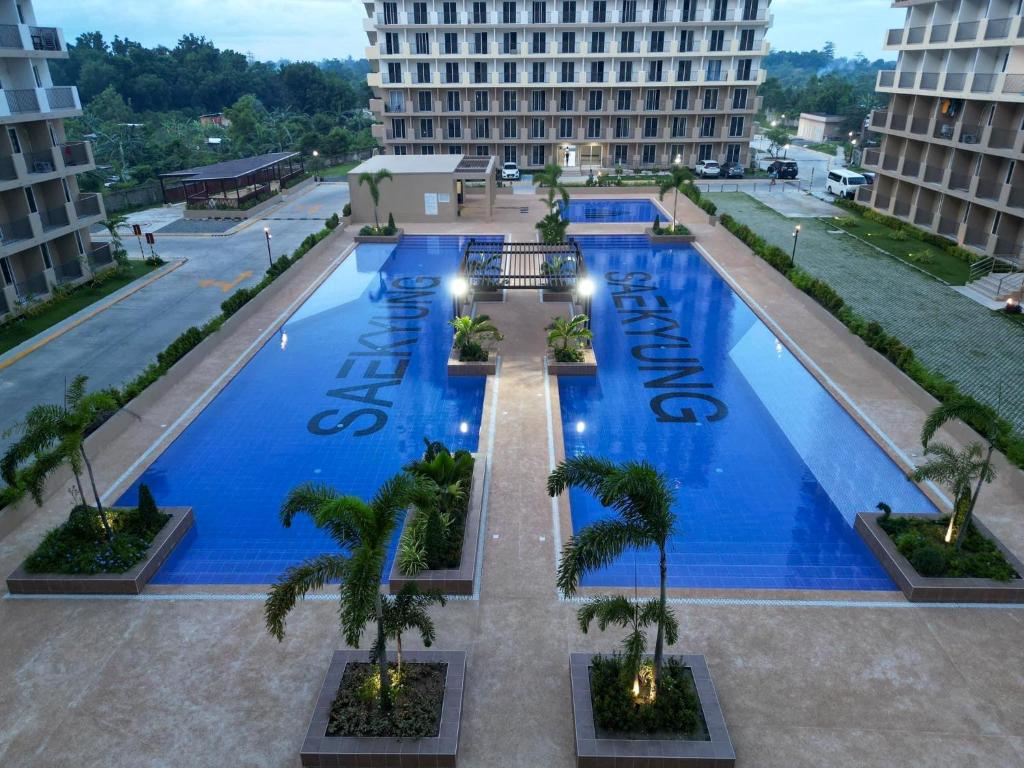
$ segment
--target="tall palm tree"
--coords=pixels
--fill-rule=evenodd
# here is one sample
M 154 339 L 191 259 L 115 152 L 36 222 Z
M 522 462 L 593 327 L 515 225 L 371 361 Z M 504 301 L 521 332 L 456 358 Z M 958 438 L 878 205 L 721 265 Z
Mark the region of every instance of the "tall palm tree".
M 566 597 L 574 595 L 578 589 L 580 581 L 585 574 L 611 564 L 629 548 L 657 547 L 659 554 L 660 590 L 656 640 L 654 654 L 654 691 L 660 681 L 667 615 L 667 541 L 674 532 L 677 518 L 672 509 L 675 498 L 664 476 L 646 461 L 618 463 L 590 456 L 578 456 L 563 461 L 548 478 L 547 487 L 550 496 L 556 497 L 569 487 L 581 488 L 595 495 L 603 506 L 613 508 L 619 516 L 596 522 L 582 529 L 570 539 L 563 549 L 558 568 L 557 586 Z
M 549 163 L 540 171 L 534 173 L 532 179 L 534 185 L 543 185 L 546 189 L 546 203 L 550 214 L 556 212 L 557 206 L 555 200 L 556 196 L 560 197 L 564 204 L 568 204 L 570 197 L 568 190 L 560 181 L 563 169 L 557 164 Z
M 947 423 L 957 420 L 975 426 L 987 443 L 984 465 L 979 474 L 975 488 L 965 512 L 961 526 L 962 530 L 957 537 L 957 548 L 961 546 L 965 532 L 969 526 L 983 483 L 992 481 L 983 479 L 990 475 L 994 476 L 991 467 L 991 460 L 996 448 L 995 442 L 999 429 L 999 420 L 996 412 L 990 408 L 972 400 L 957 398 L 938 405 L 928 416 L 922 428 L 921 437 L 922 446 L 927 449 L 937 431 Z
M 380 196 L 380 190 L 379 186 L 382 181 L 386 179 L 393 179 L 392 174 L 386 169 L 382 169 L 373 173 L 365 172 L 361 174 L 358 179 L 359 185 L 367 184 L 373 202 L 375 226 L 379 230 L 378 208 Z
M 640 673 L 644 654 L 647 648 L 646 629 L 653 624 L 663 624 L 665 629 L 665 640 L 670 646 L 678 641 L 678 623 L 672 611 L 662 606 L 658 600 L 632 601 L 623 596 L 601 596 L 588 601 L 576 612 L 581 631 L 586 634 L 591 623 L 596 619 L 600 630 L 604 631 L 610 624 L 630 629 L 623 641 L 624 674 L 631 681 L 634 697 L 640 697 Z
M 659 200 L 663 201 L 666 194 L 670 191 L 674 191 L 672 215 L 672 224 L 674 229 L 677 223 L 677 207 L 679 195 L 685 185 L 692 183 L 693 175 L 686 166 L 677 165 L 673 165 L 668 176 L 664 177 L 659 183 Z
M 970 524 L 977 492 L 972 493 L 974 482 L 980 488 L 982 483 L 990 482 L 995 479 L 995 470 L 992 466 L 982 444 L 976 442 L 959 451 L 942 443 L 930 443 L 925 450 L 926 455 L 935 456 L 931 460 L 918 467 L 912 475 L 914 481 L 930 480 L 943 483 L 954 492 L 954 507 L 945 538 L 949 543 L 956 534 L 955 547 L 960 550 Z
M 426 609 L 433 604 L 443 606 L 447 603 L 445 597 L 438 592 L 421 593 L 415 583 L 409 583 L 395 596 L 383 596 L 383 613 L 386 639 L 395 641 L 396 649 L 397 673 L 401 677 L 402 661 L 402 634 L 410 630 L 417 630 L 425 647 L 430 647 L 436 636 L 434 624 Z M 375 645 L 374 656 L 379 652 Z
M 86 431 L 101 419 L 119 408 L 116 399 L 107 391 L 86 392 L 87 376 L 79 375 L 72 380 L 65 397 L 65 405 L 39 404 L 30 409 L 22 423 L 20 437 L 11 444 L 0 461 L 0 472 L 7 483 L 13 485 L 19 477 L 18 468 L 29 459 L 35 459 L 34 463 L 22 477 L 37 504 L 42 504 L 42 494 L 46 478 L 63 463 L 69 463 L 84 504 L 87 498 L 82 485 L 83 468 L 88 475 L 95 508 L 108 538 L 112 536 L 112 530 L 96 484 L 94 473 L 85 446 Z
M 328 485 L 306 483 L 293 489 L 285 500 L 280 513 L 282 524 L 288 528 L 297 514 L 308 514 L 316 526 L 330 535 L 337 543 L 341 552 L 320 555 L 287 569 L 278 582 L 271 587 L 265 602 L 265 620 L 268 631 L 279 640 L 284 638 L 286 617 L 298 600 L 332 580 L 340 581 L 340 624 L 347 645 L 357 648 L 364 625 L 373 620 L 377 625 L 377 636 L 374 647 L 374 656 L 379 668 L 380 683 L 379 706 L 382 714 L 389 714 L 392 707 L 391 688 L 387 658 L 387 627 L 383 597 L 380 591 L 389 544 L 402 514 L 415 490 L 415 481 L 407 474 L 399 474 L 386 481 L 368 503 L 354 496 L 340 494 Z

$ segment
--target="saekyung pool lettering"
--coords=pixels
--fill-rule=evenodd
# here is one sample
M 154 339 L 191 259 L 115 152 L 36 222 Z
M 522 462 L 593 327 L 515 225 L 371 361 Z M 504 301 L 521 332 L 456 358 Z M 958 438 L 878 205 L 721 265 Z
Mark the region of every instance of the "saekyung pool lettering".
M 705 391 L 714 388 L 713 383 L 692 379 L 705 371 L 699 358 L 675 356 L 672 352 L 658 353 L 667 350 L 685 350 L 693 348 L 688 338 L 673 332 L 680 329 L 680 323 L 672 317 L 675 312 L 665 297 L 661 294 L 652 274 L 645 272 L 629 272 L 624 274 L 612 271 L 605 274 L 608 284 L 613 287 L 611 294 L 627 336 L 654 340 L 632 346 L 630 350 L 632 356 L 638 363 L 638 370 L 656 374 L 644 382 L 645 389 L 670 389 L 650 399 L 650 407 L 661 423 L 696 423 L 700 420 L 694 404 L 686 401 L 697 401 L 702 404 L 702 410 L 713 409 L 703 417 L 708 422 L 716 422 L 728 417 L 727 404 Z M 645 321 L 651 321 L 657 325 L 652 328 L 637 327 Z
M 433 297 L 442 279 L 433 275 L 393 278 L 386 298 L 387 314 L 370 317 L 370 325 L 378 329 L 363 333 L 358 338 L 358 344 L 370 351 L 355 350 L 346 358 L 336 376 L 345 381 L 347 385 L 326 391 L 328 397 L 360 403 L 366 406 L 345 412 L 339 408 L 322 410 L 309 420 L 307 427 L 312 434 L 330 437 L 351 428 L 353 436 L 362 437 L 376 433 L 387 424 L 389 412 L 394 403 L 381 395 L 386 388 L 400 386 L 408 370 L 413 347 L 419 342 L 423 327 L 418 321 L 429 315 Z M 385 344 L 375 340 L 383 335 Z

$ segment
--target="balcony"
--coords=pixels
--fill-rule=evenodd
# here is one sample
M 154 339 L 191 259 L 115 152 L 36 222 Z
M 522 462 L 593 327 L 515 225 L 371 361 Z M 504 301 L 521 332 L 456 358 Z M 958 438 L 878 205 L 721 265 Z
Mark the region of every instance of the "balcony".
M 51 113 L 80 112 L 82 108 L 77 89 L 73 86 L 57 86 L 44 88 L 3 90 L 4 99 L 0 99 L 0 118 L 15 116 L 23 116 L 27 119 L 33 119 L 36 115 L 47 116 Z
M 921 163 L 918 161 L 904 159 L 901 173 L 904 176 L 911 178 L 915 178 L 920 174 Z
M 39 214 L 44 232 L 65 227 L 70 225 L 70 218 L 68 214 L 67 207 L 63 205 L 46 210 L 40 211 Z
M 986 24 L 984 36 L 984 40 L 996 40 L 1009 38 L 1012 18 L 1002 18 L 1000 19 L 989 19 Z
M 44 296 L 50 292 L 50 288 L 45 273 L 41 272 L 29 276 L 20 281 L 15 281 L 15 289 L 19 298 L 25 301 Z
M 94 246 L 88 257 L 89 263 L 94 272 L 113 263 L 114 260 L 111 251 L 109 242 L 104 244 Z
M 0 181 L 16 181 L 18 178 L 18 172 L 12 157 L 7 156 L 5 157 L 0 157 Z
M 20 51 L 32 56 L 41 56 L 54 55 L 62 57 L 66 56 L 66 48 L 61 30 L 54 27 L 31 26 L 23 24 L 2 24 L 0 28 L 0 47 L 3 51 L 3 56 L 10 56 L 12 51 Z
M 919 88 L 922 90 L 937 90 L 940 78 L 940 73 L 930 72 L 923 72 L 920 77 Z
M 978 182 L 976 195 L 980 198 L 998 202 L 1001 198 L 1004 186 L 1001 182 L 984 179 Z
M 876 128 L 885 128 L 888 124 L 888 112 L 885 110 L 876 110 L 872 112 L 870 123 L 871 127 Z
M 929 38 L 929 43 L 943 43 L 948 40 L 951 29 L 951 24 L 938 24 L 932 26 Z
M 32 239 L 35 235 L 30 219 L 27 217 L 23 217 L 6 222 L 0 223 L 0 242 L 6 246 L 20 241 Z
M 975 21 L 973 22 L 963 22 L 958 24 L 956 28 L 955 37 L 955 42 L 966 42 L 975 40 L 977 38 L 981 22 Z
M 887 31 L 886 46 L 897 46 L 901 44 L 903 40 L 904 30 L 903 28 L 894 28 Z
M 926 165 L 923 180 L 928 183 L 942 184 L 945 173 L 945 169 L 938 166 Z
M 29 174 L 40 175 L 52 173 L 56 170 L 56 165 L 52 148 L 42 151 L 25 153 L 24 157 L 27 171 Z
M 931 120 L 927 117 L 913 117 L 910 122 L 909 132 L 919 135 L 926 135 L 929 131 Z
M 911 208 L 909 201 L 901 198 L 896 198 L 893 208 L 893 214 L 900 217 L 909 217 Z
M 894 86 L 896 73 L 894 70 L 881 70 L 878 74 L 877 88 L 891 88 Z
M 868 149 L 864 151 L 863 158 L 863 165 L 870 167 L 877 167 L 879 163 L 879 158 L 880 154 L 879 150 L 873 149 Z
M 883 170 L 892 171 L 896 171 L 899 166 L 900 158 L 898 155 L 887 155 L 882 158 L 881 167 Z
M 90 149 L 89 142 L 80 141 L 76 142 L 68 142 L 60 145 L 61 154 L 66 167 L 76 167 L 92 165 L 94 161 Z
M 924 42 L 926 27 L 922 26 L 912 27 L 907 30 L 906 45 L 916 45 Z
M 75 202 L 75 209 L 77 217 L 81 219 L 97 216 L 102 216 L 104 213 L 100 194 L 92 193 L 94 194 L 82 194 Z
M 80 261 L 75 260 L 62 263 L 54 263 L 54 272 L 58 286 L 68 283 L 76 281 L 84 276 L 83 269 Z
M 949 184 L 948 185 L 950 189 L 962 191 L 969 191 L 971 184 L 971 176 L 967 174 L 956 172 L 950 174 Z

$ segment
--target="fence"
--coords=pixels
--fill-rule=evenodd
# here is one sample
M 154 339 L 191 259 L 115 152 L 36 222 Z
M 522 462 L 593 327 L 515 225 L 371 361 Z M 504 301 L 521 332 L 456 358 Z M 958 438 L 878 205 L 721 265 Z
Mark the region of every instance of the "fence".
M 163 200 L 159 184 L 153 184 L 125 190 L 108 191 L 103 194 L 106 211 L 110 213 L 136 207 L 160 204 Z

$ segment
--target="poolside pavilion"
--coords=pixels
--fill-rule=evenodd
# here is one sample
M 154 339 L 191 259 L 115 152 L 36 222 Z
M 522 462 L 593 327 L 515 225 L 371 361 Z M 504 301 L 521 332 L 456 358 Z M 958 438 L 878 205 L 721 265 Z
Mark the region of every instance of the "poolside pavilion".
M 221 208 L 240 208 L 255 198 L 276 194 L 291 180 L 304 174 L 304 167 L 300 154 L 296 152 L 280 152 L 226 161 L 210 165 L 161 174 L 159 177 L 164 203 L 184 202 L 188 205 Z

